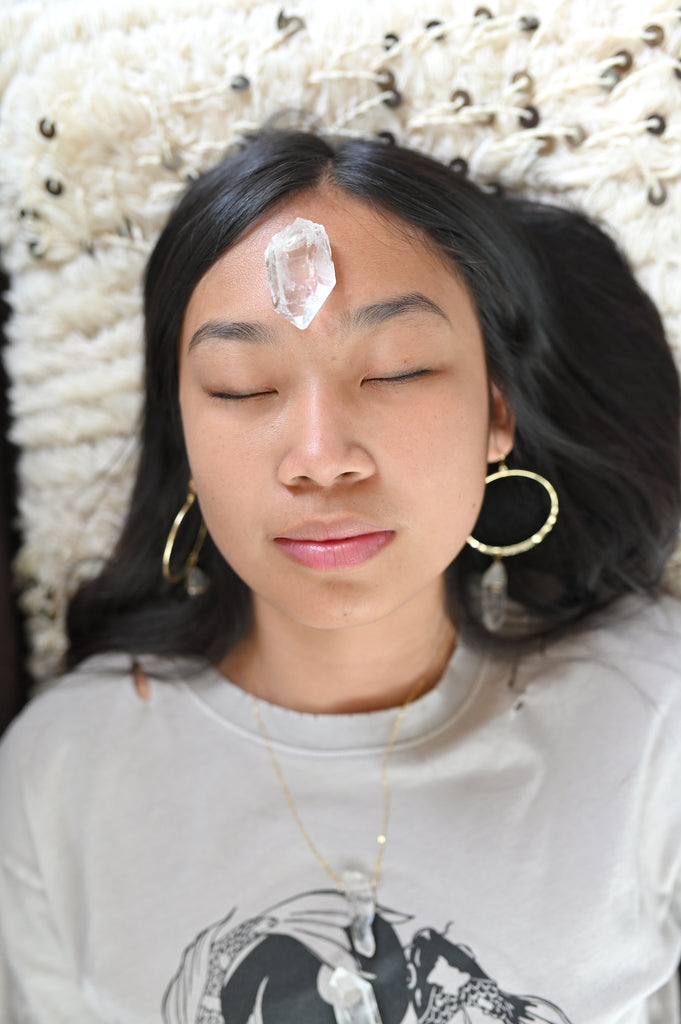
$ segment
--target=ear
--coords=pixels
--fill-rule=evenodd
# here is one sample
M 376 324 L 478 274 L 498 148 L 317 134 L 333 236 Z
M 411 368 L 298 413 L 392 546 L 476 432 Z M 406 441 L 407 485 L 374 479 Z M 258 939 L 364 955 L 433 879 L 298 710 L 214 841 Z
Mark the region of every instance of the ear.
M 511 408 L 508 402 L 496 385 L 491 384 L 491 412 L 488 445 L 488 454 L 487 458 L 489 463 L 498 462 L 510 452 L 514 443 L 515 419 Z

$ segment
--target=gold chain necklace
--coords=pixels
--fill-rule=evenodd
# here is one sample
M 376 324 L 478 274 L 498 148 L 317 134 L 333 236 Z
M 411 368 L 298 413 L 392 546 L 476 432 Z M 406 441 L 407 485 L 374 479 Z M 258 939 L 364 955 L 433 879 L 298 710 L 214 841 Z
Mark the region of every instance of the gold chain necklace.
M 330 866 L 317 847 L 304 824 L 273 748 L 261 715 L 259 703 L 256 697 L 251 695 L 252 706 L 260 732 L 289 809 L 301 833 L 313 855 L 323 869 L 330 877 L 340 892 L 345 892 L 345 884 L 339 876 Z M 381 765 L 381 779 L 383 790 L 383 814 L 380 833 L 377 838 L 378 850 L 373 875 L 372 888 L 376 889 L 379 883 L 384 850 L 387 840 L 387 830 L 390 813 L 390 787 L 387 772 L 387 765 L 408 707 L 418 696 L 427 681 L 423 678 L 414 688 L 400 708 L 383 755 Z
M 372 928 L 375 911 L 375 896 L 380 880 L 390 815 L 390 786 L 388 774 L 388 763 L 408 708 L 429 684 L 434 685 L 444 672 L 456 646 L 456 633 L 452 627 L 446 629 L 444 641 L 439 647 L 434 669 L 430 668 L 416 683 L 399 709 L 382 757 L 380 770 L 383 793 L 383 812 L 380 831 L 377 837 L 378 850 L 372 879 L 358 871 L 346 871 L 341 878 L 331 867 L 318 848 L 304 824 L 273 747 L 262 717 L 257 697 L 251 693 L 251 701 L 258 728 L 290 812 L 309 849 L 321 867 L 332 880 L 338 891 L 346 896 L 351 910 L 351 934 L 355 949 L 364 956 L 371 957 L 375 954 L 375 941 Z

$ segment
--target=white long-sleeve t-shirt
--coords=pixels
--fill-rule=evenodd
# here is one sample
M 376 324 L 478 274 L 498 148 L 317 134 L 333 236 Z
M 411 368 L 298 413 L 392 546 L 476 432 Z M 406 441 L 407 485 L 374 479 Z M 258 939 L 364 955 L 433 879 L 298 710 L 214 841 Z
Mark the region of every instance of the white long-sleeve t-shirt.
M 409 707 L 389 763 L 390 819 L 377 900 L 375 957 L 365 958 L 352 947 L 346 900 L 314 857 L 291 813 L 256 722 L 250 697 L 209 666 L 192 673 L 181 663 L 150 662 L 151 700 L 141 700 L 132 682 L 130 657 L 110 655 L 92 659 L 32 702 L 10 729 L 0 748 L 0 1016 L 1 1024 L 270 1024 L 334 1024 L 327 977 L 338 964 L 363 974 L 373 985 L 383 1024 L 527 1024 L 676 1024 L 679 1011 L 674 975 L 681 955 L 681 603 L 631 598 L 564 637 L 521 654 L 487 652 L 460 643 L 440 684 Z M 351 866 L 372 875 L 384 806 L 380 766 L 397 710 L 343 715 L 307 715 L 260 702 L 263 720 L 302 821 L 324 859 L 338 875 Z

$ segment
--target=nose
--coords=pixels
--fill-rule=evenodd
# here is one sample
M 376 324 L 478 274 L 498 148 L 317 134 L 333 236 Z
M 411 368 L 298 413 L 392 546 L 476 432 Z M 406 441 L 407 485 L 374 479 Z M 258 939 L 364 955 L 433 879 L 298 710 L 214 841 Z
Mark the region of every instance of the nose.
M 360 437 L 361 425 L 357 409 L 351 401 L 345 400 L 331 388 L 325 388 L 320 385 L 310 385 L 299 396 L 290 400 L 283 426 L 283 447 L 278 469 L 278 479 L 289 488 L 309 484 L 327 488 L 340 482 L 351 483 L 366 479 L 375 472 L 374 459 Z

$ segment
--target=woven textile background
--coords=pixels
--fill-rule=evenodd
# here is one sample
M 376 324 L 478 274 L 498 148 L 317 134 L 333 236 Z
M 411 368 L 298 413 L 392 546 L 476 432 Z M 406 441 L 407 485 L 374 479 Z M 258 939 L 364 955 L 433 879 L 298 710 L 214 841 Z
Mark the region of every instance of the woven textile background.
M 678 4 L 575 0 L 427 0 L 347 0 L 342 4 L 240 0 L 31 0 L 0 2 L 0 243 L 10 280 L 7 365 L 16 444 L 20 445 L 19 505 L 24 542 L 16 567 L 32 642 L 32 671 L 42 681 L 57 673 L 64 648 L 63 615 L 68 594 L 80 577 L 93 572 L 113 543 L 129 493 L 136 455 L 134 438 L 140 404 L 141 360 L 140 284 L 146 256 L 186 180 L 215 161 L 232 140 L 285 107 L 305 112 L 318 126 L 348 134 L 386 134 L 455 164 L 485 187 L 520 192 L 585 209 L 615 235 L 661 309 L 675 350 L 681 352 L 681 18 Z M 681 594 L 681 558 L 670 566 L 669 586 Z

